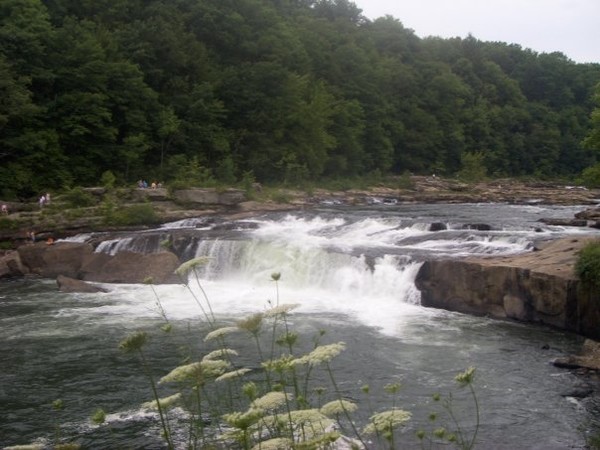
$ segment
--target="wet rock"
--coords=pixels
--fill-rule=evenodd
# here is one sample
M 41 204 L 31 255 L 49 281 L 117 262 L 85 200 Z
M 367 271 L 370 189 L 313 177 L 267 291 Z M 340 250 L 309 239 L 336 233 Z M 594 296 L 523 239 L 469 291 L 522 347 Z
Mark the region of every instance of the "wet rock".
M 19 256 L 19 253 L 15 251 L 11 251 L 0 258 L 0 278 L 11 278 L 20 277 L 28 273 L 29 271 L 22 263 Z
M 86 281 L 90 281 L 110 283 L 143 283 L 150 280 L 154 284 L 173 284 L 181 281 L 174 273 L 180 264 L 180 260 L 174 253 L 167 251 L 149 254 L 142 254 L 126 251 L 117 253 L 113 256 L 103 253 L 95 253 L 87 258 L 80 271 L 80 278 Z
M 44 242 L 40 242 L 32 245 L 23 245 L 17 249 L 21 262 L 30 272 L 48 278 L 55 278 L 59 275 L 65 275 L 76 279 L 80 269 L 85 259 L 94 253 L 91 245 L 83 243 L 67 242 L 60 242 L 52 245 L 48 245 Z
M 447 225 L 445 223 L 439 222 L 432 222 L 429 227 L 429 231 L 435 232 L 438 231 L 442 231 L 447 229 Z
M 75 279 L 61 275 L 59 275 L 56 280 L 58 285 L 59 291 L 63 292 L 76 293 L 87 293 L 108 292 L 108 290 L 98 286 L 93 285 L 84 281 Z
M 421 302 L 423 306 L 497 318 L 508 318 L 525 322 L 541 323 L 572 331 L 591 338 L 600 339 L 600 293 L 578 289 L 579 281 L 574 271 L 578 252 L 591 238 L 566 238 L 539 244 L 539 251 L 519 255 L 493 258 L 444 259 L 425 261 L 418 272 L 415 283 L 421 294 Z
M 587 220 L 582 219 L 546 218 L 542 218 L 538 221 L 548 225 L 555 226 L 565 226 L 582 227 L 586 227 L 588 224 Z
M 463 224 L 462 229 L 473 230 L 484 231 L 488 231 L 492 230 L 492 226 L 488 224 L 482 223 L 474 223 L 470 224 Z
M 575 218 L 579 219 L 590 220 L 599 221 L 600 219 L 600 207 L 593 207 L 585 210 L 581 212 L 579 212 L 575 214 Z

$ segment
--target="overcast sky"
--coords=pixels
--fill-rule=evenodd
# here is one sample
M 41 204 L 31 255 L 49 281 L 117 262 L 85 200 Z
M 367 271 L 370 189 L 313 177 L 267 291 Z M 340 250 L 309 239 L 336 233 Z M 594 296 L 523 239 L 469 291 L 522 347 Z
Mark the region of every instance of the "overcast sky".
M 591 62 L 600 63 L 600 0 L 352 0 L 370 20 L 388 14 L 400 20 L 405 27 L 413 30 L 417 36 L 465 37 L 470 33 L 476 38 L 483 41 L 499 41 L 518 44 L 522 47 L 531 49 L 539 53 L 561 52 L 576 62 Z

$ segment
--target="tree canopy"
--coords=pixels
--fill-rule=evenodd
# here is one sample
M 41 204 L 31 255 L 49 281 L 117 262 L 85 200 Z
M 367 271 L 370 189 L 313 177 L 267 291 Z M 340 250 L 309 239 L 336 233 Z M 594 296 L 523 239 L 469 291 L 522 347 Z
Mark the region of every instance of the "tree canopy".
M 598 110 L 594 113 L 593 95 L 600 80 L 600 64 L 576 64 L 561 53 L 540 54 L 513 44 L 481 41 L 472 36 L 462 39 L 420 38 L 391 16 L 368 21 L 350 0 L 3 0 L 0 4 L 0 182 L 3 196 L 27 197 L 46 189 L 98 183 L 103 173 L 111 171 L 121 183 L 143 178 L 167 182 L 178 173 L 174 165 L 196 167 L 227 184 L 251 174 L 259 181 L 298 182 L 375 173 L 433 172 L 449 175 L 461 173 L 476 155 L 479 168 L 491 176 L 571 176 L 600 162 Z

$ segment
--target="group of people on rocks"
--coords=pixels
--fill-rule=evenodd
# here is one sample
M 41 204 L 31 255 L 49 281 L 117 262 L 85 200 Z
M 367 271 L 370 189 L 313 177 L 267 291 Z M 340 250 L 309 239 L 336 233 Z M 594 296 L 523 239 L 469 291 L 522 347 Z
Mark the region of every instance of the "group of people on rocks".
M 150 186 L 148 185 L 147 181 L 143 180 L 139 180 L 137 183 L 138 188 L 145 189 L 151 187 L 149 188 L 154 189 L 160 188 L 162 187 L 162 183 L 160 182 L 152 182 Z
M 50 195 L 49 193 L 45 193 L 47 194 L 41 196 L 39 199 L 39 204 L 40 208 L 42 208 L 47 205 L 49 205 L 51 201 Z

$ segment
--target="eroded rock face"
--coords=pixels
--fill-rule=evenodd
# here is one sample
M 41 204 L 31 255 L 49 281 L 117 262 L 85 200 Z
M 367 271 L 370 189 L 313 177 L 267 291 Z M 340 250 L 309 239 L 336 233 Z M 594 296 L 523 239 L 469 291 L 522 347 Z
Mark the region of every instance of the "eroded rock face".
M 22 264 L 32 273 L 47 278 L 55 278 L 59 275 L 63 275 L 77 279 L 80 268 L 82 267 L 83 261 L 93 253 L 92 245 L 72 242 L 61 242 L 51 245 L 41 242 L 36 244 L 20 246 L 17 250 Z
M 108 290 L 88 283 L 84 281 L 68 277 L 61 275 L 57 276 L 57 283 L 59 291 L 63 292 L 76 293 L 74 292 L 83 293 L 88 293 L 107 292 Z
M 416 279 L 416 285 L 421 291 L 421 302 L 423 306 L 439 308 L 465 313 L 490 316 L 496 318 L 508 318 L 526 322 L 543 323 L 579 333 L 592 338 L 600 338 L 600 303 L 599 294 L 582 289 L 574 272 L 577 251 L 589 240 L 566 238 L 548 243 L 538 251 L 512 257 L 480 259 L 428 261 L 424 263 Z
M 20 266 L 14 261 L 15 269 L 12 273 L 18 276 L 16 268 L 20 268 L 21 275 L 25 273 L 31 273 L 46 278 L 56 278 L 60 276 L 87 281 L 111 283 L 142 283 L 150 279 L 156 284 L 179 283 L 179 278 L 173 273 L 180 266 L 180 260 L 174 253 L 166 251 L 152 254 L 142 254 L 130 252 L 120 252 L 113 256 L 105 253 L 94 253 L 92 245 L 83 243 L 60 242 L 52 245 L 41 243 L 19 247 L 17 255 Z M 0 277 L 3 265 L 0 261 Z
M 178 257 L 172 252 L 165 251 L 160 253 L 142 254 L 130 252 L 120 252 L 113 256 L 102 253 L 95 253 L 87 258 L 80 271 L 80 278 L 86 281 L 113 283 L 143 283 L 151 279 L 153 284 L 159 284 L 180 283 L 179 279 L 174 273 L 180 264 Z
M 13 251 L 3 255 L 0 259 L 0 278 L 7 278 L 20 277 L 30 272 L 22 263 L 18 252 Z

